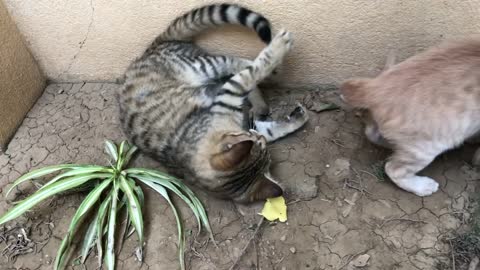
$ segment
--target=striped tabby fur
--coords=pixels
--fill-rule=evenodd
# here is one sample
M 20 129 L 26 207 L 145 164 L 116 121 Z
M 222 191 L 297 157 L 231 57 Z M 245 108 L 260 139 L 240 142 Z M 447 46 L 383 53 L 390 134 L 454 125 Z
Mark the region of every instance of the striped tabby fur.
M 143 151 L 161 162 L 171 173 L 206 189 L 218 197 L 243 202 L 251 202 L 281 195 L 283 190 L 271 177 L 269 171 L 270 158 L 266 146 L 267 141 L 272 141 L 295 131 L 307 121 L 307 116 L 302 107 L 298 107 L 289 117 L 279 121 L 254 121 L 257 130 L 249 130 L 252 110 L 258 114 L 268 112 L 268 107 L 263 100 L 256 85 L 268 76 L 281 62 L 292 45 L 291 34 L 282 30 L 272 39 L 269 21 L 259 14 L 240 6 L 228 4 L 216 4 L 197 8 L 174 20 L 163 34 L 158 36 L 144 54 L 130 65 L 126 72 L 123 85 L 118 94 L 121 124 L 128 138 Z M 235 57 L 209 54 L 194 44 L 191 39 L 202 30 L 225 24 L 239 24 L 255 30 L 260 38 L 268 45 L 253 61 Z

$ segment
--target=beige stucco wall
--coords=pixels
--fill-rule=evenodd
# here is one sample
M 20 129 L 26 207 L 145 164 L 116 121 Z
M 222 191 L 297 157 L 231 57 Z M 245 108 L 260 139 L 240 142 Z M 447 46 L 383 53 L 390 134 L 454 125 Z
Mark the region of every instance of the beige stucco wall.
M 45 84 L 45 80 L 34 59 L 26 47 L 18 30 L 8 14 L 7 10 L 0 0 L 0 152 L 4 150 L 10 138 L 11 138 L 29 110 L 43 91 Z
M 334 83 L 354 75 L 374 74 L 382 67 L 387 51 L 392 48 L 398 50 L 401 59 L 447 37 L 456 37 L 480 32 L 480 0 L 244 0 L 235 2 L 243 4 L 261 12 L 270 19 L 275 27 L 284 27 L 294 32 L 296 40 L 295 46 L 285 65 L 282 81 L 292 84 L 303 84 Z M 120 75 L 131 59 L 139 54 L 147 45 L 175 16 L 200 4 L 214 1 L 184 0 L 5 0 L 34 54 L 50 79 L 61 81 L 76 81 L 80 80 L 111 81 Z M 201 37 L 201 43 L 213 51 L 227 52 L 243 56 L 254 56 L 262 45 L 252 33 L 234 28 Z

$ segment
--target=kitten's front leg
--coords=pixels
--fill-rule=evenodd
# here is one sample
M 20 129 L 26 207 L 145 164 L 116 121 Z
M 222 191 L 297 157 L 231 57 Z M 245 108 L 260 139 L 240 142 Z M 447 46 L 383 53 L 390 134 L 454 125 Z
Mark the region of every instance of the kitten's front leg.
M 360 111 L 359 112 L 360 116 L 365 125 L 365 131 L 364 131 L 366 136 L 369 141 L 378 146 L 390 149 L 392 149 L 392 145 L 387 141 L 381 133 L 378 126 L 377 122 L 374 119 L 371 112 L 368 110 L 362 110 Z
M 365 127 L 365 134 L 369 141 L 378 146 L 383 147 L 388 149 L 392 149 L 392 145 L 386 140 L 380 132 L 376 123 L 367 123 Z
M 405 190 L 413 193 L 419 196 L 429 196 L 438 190 L 439 184 L 434 180 L 428 177 L 418 176 L 416 174 L 432 162 L 436 156 L 443 151 L 436 151 L 429 147 L 428 143 L 427 143 L 420 149 L 414 150 L 410 149 L 406 151 L 398 149 L 385 165 L 385 172 L 396 185 Z
M 281 120 L 275 121 L 265 121 L 255 120 L 255 130 L 259 133 L 266 138 L 267 142 L 271 142 L 286 136 L 300 129 L 308 120 L 308 115 L 305 108 L 299 104 L 290 115 Z

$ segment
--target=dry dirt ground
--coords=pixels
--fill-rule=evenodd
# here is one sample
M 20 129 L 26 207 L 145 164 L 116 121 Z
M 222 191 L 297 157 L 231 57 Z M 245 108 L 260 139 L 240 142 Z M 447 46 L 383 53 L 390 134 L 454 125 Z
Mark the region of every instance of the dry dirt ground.
M 350 110 L 339 109 L 318 113 L 309 110 L 311 119 L 303 130 L 270 146 L 273 156 L 273 173 L 287 189 L 288 223 L 264 222 L 238 265 L 238 269 L 355 269 L 368 259 L 363 269 L 397 270 L 426 269 L 454 269 L 449 266 L 451 256 L 448 238 L 453 231 L 461 229 L 470 216 L 471 205 L 480 175 L 468 165 L 474 148 L 469 145 L 441 156 L 423 172 L 439 181 L 442 189 L 431 197 L 421 198 L 400 190 L 384 177 L 379 169 L 389 152 L 373 146 L 364 138 L 358 118 Z M 102 144 L 105 137 L 118 142 L 124 138 L 117 124 L 117 110 L 113 94 L 116 84 L 51 84 L 30 112 L 10 144 L 6 153 L 0 154 L 0 214 L 11 206 L 5 198 L 5 191 L 9 184 L 20 175 L 35 167 L 68 162 L 107 164 Z M 196 189 L 207 208 L 218 248 L 209 243 L 205 232 L 196 237 L 196 227 L 191 212 L 179 202 L 186 224 L 188 242 L 186 258 L 189 270 L 229 269 L 256 230 L 260 220 L 260 205 L 246 207 L 210 198 Z M 8 224 L 25 248 L 19 251 L 0 242 L 0 269 L 51 269 L 55 254 L 72 216 L 84 194 L 74 194 L 47 201 L 26 216 Z M 135 237 L 129 238 L 119 256 L 117 269 L 178 269 L 175 220 L 165 201 L 147 190 L 145 263 L 140 264 L 134 255 Z M 337 92 L 326 89 L 308 92 L 297 90 L 266 90 L 275 113 L 289 112 L 298 101 L 310 104 L 330 99 L 338 103 Z M 134 165 L 158 168 L 158 163 L 139 155 Z M 88 259 L 87 269 L 96 269 L 96 259 L 94 255 Z M 73 260 L 71 269 L 86 269 Z M 18 196 L 30 189 L 25 185 L 17 192 Z M 15 258 L 18 253 L 28 253 Z

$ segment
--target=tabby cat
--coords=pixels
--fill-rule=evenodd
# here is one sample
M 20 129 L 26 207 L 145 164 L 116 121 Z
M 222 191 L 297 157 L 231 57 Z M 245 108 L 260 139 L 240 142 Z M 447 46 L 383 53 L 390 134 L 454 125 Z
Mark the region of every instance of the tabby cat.
M 366 126 L 365 133 L 373 143 L 393 149 L 394 153 L 385 164 L 386 174 L 401 188 L 420 196 L 427 196 L 437 191 L 440 184 L 428 177 L 415 175 L 431 163 L 438 155 L 447 150 L 461 145 L 465 140 L 474 138 L 480 131 L 480 37 L 456 41 L 448 41 L 387 69 L 377 77 L 372 79 L 361 78 L 348 80 L 341 87 L 343 98 L 346 102 L 354 107 L 364 109 Z M 476 152 L 473 163 L 480 162 L 480 151 Z
M 306 112 L 302 106 L 298 106 L 289 116 L 277 121 L 269 121 L 259 116 L 269 111 L 256 85 L 266 78 L 280 64 L 292 45 L 292 38 L 289 32 L 282 30 L 272 39 L 269 21 L 261 15 L 241 6 L 230 4 L 214 4 L 195 9 L 174 20 L 162 34 L 157 37 L 144 54 L 130 65 L 125 73 L 123 85 L 118 93 L 121 124 L 129 140 L 143 151 L 162 163 L 172 174 L 198 185 L 221 198 L 247 203 L 281 195 L 283 190 L 269 173 L 270 158 L 266 144 L 300 129 L 308 119 Z M 192 40 L 195 35 L 206 29 L 225 24 L 239 24 L 255 30 L 262 41 L 268 44 L 253 61 L 235 57 L 209 54 L 194 44 Z

